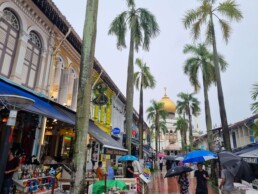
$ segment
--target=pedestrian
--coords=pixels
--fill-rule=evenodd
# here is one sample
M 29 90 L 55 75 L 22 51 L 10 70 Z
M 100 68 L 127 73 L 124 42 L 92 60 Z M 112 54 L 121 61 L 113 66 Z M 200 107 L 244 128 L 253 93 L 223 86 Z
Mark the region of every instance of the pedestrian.
M 95 152 L 93 153 L 91 158 L 92 166 L 92 171 L 94 169 L 95 165 L 95 164 L 97 161 L 97 151 L 93 151 Z
M 198 170 L 195 171 L 194 176 L 196 178 L 197 182 L 196 190 L 196 194 L 208 194 L 207 180 L 209 180 L 208 172 L 203 169 L 203 165 L 202 163 L 198 163 L 197 166 Z
M 159 164 L 160 170 L 162 173 L 163 167 L 163 157 L 160 157 L 159 160 Z
M 132 161 L 128 161 L 127 163 L 126 172 L 126 178 L 134 178 L 134 169 L 132 165 Z
M 4 177 L 2 185 L 1 194 L 9 194 L 10 190 L 11 187 L 13 182 L 12 179 L 14 172 L 18 171 L 20 162 L 18 158 L 15 158 L 13 152 L 10 150 L 9 150 L 7 163 L 6 166 L 4 174 Z
M 185 172 L 181 174 L 180 175 L 178 181 L 178 182 L 180 186 L 180 193 L 183 194 L 189 194 L 189 181 L 187 175 L 187 173 Z
M 166 169 L 167 171 L 171 169 L 172 165 L 172 161 L 170 160 L 166 160 L 165 166 L 166 164 Z
M 229 194 L 233 192 L 234 190 L 234 176 L 229 172 L 231 171 L 227 170 L 224 166 L 222 166 L 221 177 L 222 179 L 219 187 L 222 193 L 223 194 Z
M 105 173 L 104 172 L 102 168 L 102 163 L 100 160 L 98 163 L 98 167 L 96 171 L 96 175 L 99 180 L 104 180 Z
M 133 161 L 132 165 L 134 169 L 134 179 L 135 177 L 137 181 L 136 188 L 137 193 L 140 193 L 141 192 L 140 181 L 139 175 L 142 174 L 142 171 L 139 161 L 135 160 L 136 161 Z
M 114 163 L 112 162 L 111 161 L 108 167 L 108 174 L 107 179 L 110 180 L 114 180 L 114 168 L 113 170 Z

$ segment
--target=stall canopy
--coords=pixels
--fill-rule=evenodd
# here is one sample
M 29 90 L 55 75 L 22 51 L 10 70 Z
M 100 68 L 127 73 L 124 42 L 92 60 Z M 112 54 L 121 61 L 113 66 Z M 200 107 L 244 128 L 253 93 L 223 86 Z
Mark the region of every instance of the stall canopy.
M 146 145 L 143 145 L 143 152 L 147 154 L 149 156 L 151 156 L 153 151 L 153 150 L 150 146 Z M 132 144 L 136 146 L 139 146 L 139 141 L 136 139 L 132 138 Z
M 236 151 L 235 154 L 240 156 L 244 160 L 249 163 L 251 163 L 258 164 L 258 143 L 253 143 L 255 144 L 251 144 L 245 147 L 240 150 Z
M 76 112 L 73 111 L 55 102 L 49 100 L 41 94 L 39 94 L 31 90 L 0 77 L 0 95 L 17 95 L 33 99 L 36 102 L 31 106 L 27 107 L 23 110 L 33 113 L 44 116 L 49 118 L 56 119 L 69 124 L 75 125 L 76 116 Z M 95 125 L 93 121 L 89 121 L 89 134 L 91 135 L 105 147 L 110 149 L 119 150 L 126 152 L 127 150 L 122 147 L 119 142 L 116 141 L 110 136 Z
M 34 104 L 23 109 L 26 111 L 37 114 L 45 116 L 50 118 L 59 120 L 69 124 L 73 124 L 76 122 L 70 118 L 63 114 L 57 110 L 52 106 L 50 101 L 36 93 L 31 91 L 31 92 L 22 87 L 19 86 L 15 84 L 7 83 L 9 82 L 2 80 L 4 79 L 0 79 L 0 94 L 3 95 L 16 95 L 26 97 L 34 100 L 35 102 Z

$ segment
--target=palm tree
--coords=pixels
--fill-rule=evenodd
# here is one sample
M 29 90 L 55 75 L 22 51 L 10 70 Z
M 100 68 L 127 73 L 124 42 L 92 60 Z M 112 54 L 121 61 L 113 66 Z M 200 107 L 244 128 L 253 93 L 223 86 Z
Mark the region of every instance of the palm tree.
M 208 142 L 209 150 L 213 150 L 212 141 L 212 124 L 208 94 L 208 90 L 211 84 L 216 82 L 215 73 L 215 69 L 213 63 L 213 54 L 208 51 L 210 50 L 207 49 L 205 44 L 191 45 L 189 45 L 189 44 L 185 46 L 183 50 L 184 54 L 191 54 L 191 57 L 186 60 L 184 67 L 184 73 L 189 76 L 189 80 L 192 85 L 194 86 L 195 90 L 195 92 L 198 92 L 200 87 L 200 83 L 198 78 L 198 74 L 200 70 L 202 73 L 202 79 L 204 95 L 205 105 L 205 113 L 206 125 L 208 137 Z M 221 71 L 225 71 L 228 64 L 226 62 L 223 57 L 219 55 L 219 62 Z
M 140 134 L 139 139 L 140 144 L 139 151 L 139 158 L 142 159 L 143 157 L 143 89 L 150 88 L 154 88 L 156 83 L 156 81 L 152 74 L 151 75 L 150 70 L 148 66 L 147 67 L 145 62 L 144 64 L 143 61 L 138 58 L 136 60 L 136 65 L 139 67 L 140 71 L 134 73 L 134 81 L 137 89 L 140 90 L 140 96 L 139 115 L 139 121 L 138 126 Z
M 141 47 L 148 52 L 150 43 L 150 39 L 156 37 L 159 32 L 159 27 L 157 23 L 154 15 L 146 9 L 142 8 L 136 9 L 134 0 L 127 0 L 128 10 L 121 13 L 112 21 L 108 34 L 112 35 L 116 35 L 117 39 L 117 46 L 119 50 L 126 47 L 125 39 L 127 30 L 127 25 L 130 31 L 130 43 L 128 64 L 127 77 L 126 102 L 126 133 L 127 137 L 126 140 L 126 144 L 129 154 L 131 153 L 131 131 L 133 116 L 133 106 L 134 84 L 134 79 L 133 81 L 134 73 L 134 50 L 138 51 L 140 46 Z
M 190 146 L 192 146 L 193 135 L 192 128 L 192 115 L 196 116 L 199 114 L 200 110 L 199 106 L 200 102 L 194 97 L 194 93 L 189 94 L 181 92 L 177 96 L 181 99 L 177 101 L 177 110 L 179 114 L 184 114 L 188 115 L 189 125 L 189 136 Z
M 151 102 L 151 106 L 146 110 L 147 114 L 148 112 L 147 119 L 154 122 L 155 128 L 155 143 L 156 155 L 158 152 L 158 140 L 159 128 L 160 119 L 165 120 L 168 114 L 167 111 L 164 110 L 164 103 L 160 102 L 155 102 L 157 101 L 153 100 Z
M 158 136 L 159 138 L 159 142 L 158 151 L 157 153 L 161 152 L 160 151 L 160 136 L 162 132 L 165 136 L 168 131 L 167 124 L 166 126 L 166 121 L 164 121 L 160 120 L 159 123 L 159 133 L 158 131 L 159 136 Z M 150 128 L 155 130 L 155 123 L 153 123 Z M 152 132 L 152 136 L 154 135 L 158 135 L 157 134 L 154 134 L 153 130 Z
M 258 93 L 258 83 L 256 84 L 255 85 L 254 83 L 253 88 L 251 92 L 251 96 L 254 101 L 257 99 Z M 252 110 L 254 114 L 258 114 L 258 102 L 255 102 L 251 104 L 251 110 Z
M 206 40 L 208 43 L 212 43 L 213 49 L 213 57 L 215 69 L 216 80 L 217 86 L 218 98 L 220 110 L 220 114 L 223 131 L 223 137 L 225 148 L 230 151 L 231 149 L 229 132 L 227 119 L 224 101 L 221 79 L 220 74 L 219 62 L 217 50 L 214 22 L 214 16 L 218 19 L 223 35 L 223 37 L 227 44 L 230 35 L 231 29 L 229 22 L 221 17 L 225 17 L 231 21 L 235 20 L 236 21 L 240 21 L 242 18 L 242 14 L 238 7 L 239 7 L 234 0 L 227 0 L 221 3 L 216 7 L 215 4 L 216 0 L 201 0 L 202 4 L 198 8 L 187 11 L 185 16 L 183 20 L 183 23 L 186 29 L 192 28 L 190 29 L 194 39 L 199 39 L 202 24 L 207 25 L 206 34 Z
M 188 121 L 186 119 L 181 116 L 179 116 L 176 121 L 176 123 L 174 123 L 175 129 L 176 131 L 180 131 L 181 139 L 181 144 L 183 152 L 186 152 L 187 141 L 187 137 Z
M 87 156 L 86 138 L 87 138 L 89 122 L 90 108 L 91 93 L 93 64 L 94 62 L 95 44 L 96 40 L 97 22 L 98 4 L 98 0 L 88 0 L 87 2 L 85 20 L 83 35 L 80 70 L 79 85 L 77 101 L 77 105 L 76 124 L 75 129 L 76 133 L 74 149 L 73 158 L 74 163 L 72 176 L 73 178 L 73 182 L 71 190 L 71 193 L 78 194 L 83 194 L 85 191 L 85 176 Z

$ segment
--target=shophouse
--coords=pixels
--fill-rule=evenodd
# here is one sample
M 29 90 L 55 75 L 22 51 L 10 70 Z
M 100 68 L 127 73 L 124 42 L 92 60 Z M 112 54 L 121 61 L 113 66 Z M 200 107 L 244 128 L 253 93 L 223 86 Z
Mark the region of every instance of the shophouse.
M 6 0 L 0 0 L 0 94 L 5 95 L 19 95 L 31 98 L 36 102 L 31 106 L 18 112 L 17 121 L 14 129 L 13 140 L 13 146 L 19 147 L 25 150 L 26 155 L 36 155 L 39 159 L 42 154 L 46 154 L 54 157 L 63 158 L 67 158 L 71 157 L 72 151 L 72 146 L 75 135 L 74 131 L 76 107 L 79 81 L 78 83 L 81 52 L 81 39 L 66 19 L 51 0 L 34 0 L 28 1 L 16 0 L 12 1 Z M 94 65 L 91 111 L 91 119 L 89 129 L 89 135 L 87 139 L 88 151 L 88 160 L 91 159 L 92 152 L 98 151 L 98 159 L 105 160 L 112 158 L 117 159 L 118 155 L 123 155 L 127 151 L 122 144 L 122 135 L 124 132 L 124 108 L 126 99 L 111 79 L 97 60 L 95 58 Z M 1 105 L 0 115 L 1 119 L 0 128 L 4 128 L 9 111 Z

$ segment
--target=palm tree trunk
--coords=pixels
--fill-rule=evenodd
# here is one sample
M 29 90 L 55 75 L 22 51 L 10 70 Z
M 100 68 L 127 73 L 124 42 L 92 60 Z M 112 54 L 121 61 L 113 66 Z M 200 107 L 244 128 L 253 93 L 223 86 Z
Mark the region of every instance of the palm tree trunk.
M 160 154 L 160 148 L 161 138 L 161 134 L 159 129 L 159 135 L 158 133 L 159 141 L 159 147 L 158 151 Z
M 213 151 L 213 144 L 212 127 L 212 123 L 210 109 L 208 94 L 208 88 L 207 83 L 203 75 L 203 87 L 204 91 L 205 109 L 205 114 L 206 124 L 207 132 L 208 142 L 208 146 L 210 151 Z M 216 173 L 216 166 L 217 168 L 216 161 L 214 160 L 212 161 L 211 162 L 211 178 L 212 182 L 216 185 L 218 185 L 218 179 Z
M 205 109 L 205 116 L 207 132 L 208 140 L 208 146 L 210 151 L 213 151 L 212 136 L 212 123 L 210 109 L 208 94 L 208 88 L 207 83 L 203 75 L 203 85 L 204 93 Z
M 127 79 L 126 98 L 126 146 L 128 150 L 128 154 L 131 154 L 131 140 L 132 134 L 131 130 L 133 121 L 133 104 L 134 86 L 133 78 L 134 72 L 134 44 L 133 33 L 131 29 L 130 46 L 129 56 L 128 63 Z
M 83 36 L 82 49 L 81 62 L 79 82 L 79 86 L 77 102 L 76 129 L 76 135 L 74 148 L 73 169 L 72 176 L 71 193 L 78 194 L 83 194 L 85 191 L 85 178 L 87 155 L 86 138 L 87 138 L 89 123 L 90 107 L 92 79 L 92 74 L 94 59 L 97 26 L 98 0 L 88 0 L 87 3 L 85 20 Z
M 156 155 L 158 154 L 158 135 L 159 129 L 158 131 L 159 127 L 159 116 L 157 112 L 155 119 L 155 141 Z M 157 168 L 158 166 L 157 161 L 156 163 Z M 157 157 L 154 158 L 157 159 Z
M 231 151 L 231 148 L 229 131 L 226 113 L 224 101 L 224 97 L 222 87 L 220 74 L 220 70 L 218 62 L 218 56 L 216 44 L 216 40 L 215 31 L 214 27 L 212 14 L 210 15 L 211 21 L 211 30 L 212 36 L 213 52 L 214 60 L 215 70 L 217 85 L 218 98 L 219 104 L 221 121 L 223 130 L 223 138 L 224 146 L 226 150 Z
M 139 150 L 139 158 L 142 159 L 143 159 L 143 91 L 142 82 L 141 80 L 140 91 L 140 101 L 139 116 L 139 127 L 138 125 L 140 135 L 139 136 L 139 141 L 140 145 Z
M 190 112 L 190 107 L 188 111 L 189 126 L 189 136 L 190 148 L 191 150 L 191 146 L 193 145 L 193 137 L 192 122 L 192 116 Z

